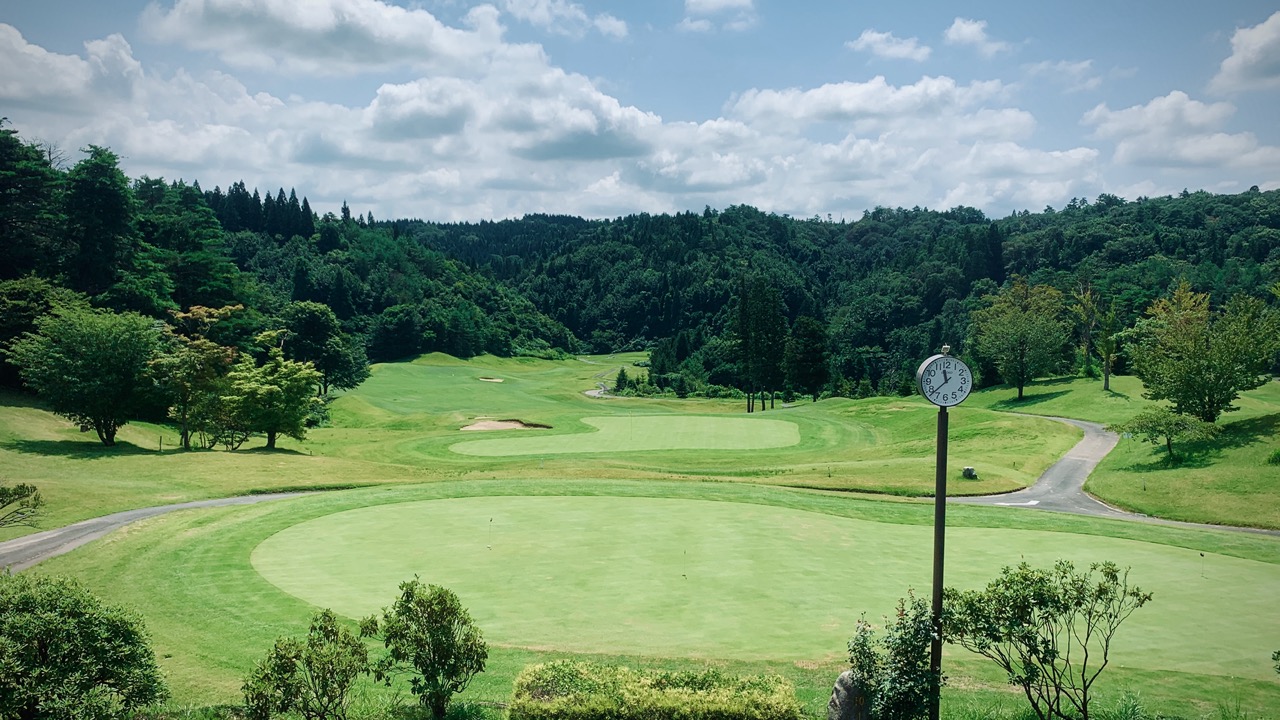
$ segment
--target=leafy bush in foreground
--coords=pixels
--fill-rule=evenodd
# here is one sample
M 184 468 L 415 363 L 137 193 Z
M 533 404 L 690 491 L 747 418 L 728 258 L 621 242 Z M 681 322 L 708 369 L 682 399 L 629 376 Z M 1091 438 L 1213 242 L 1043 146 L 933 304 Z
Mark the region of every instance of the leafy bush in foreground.
M 336 615 L 328 608 L 313 616 L 307 638 L 303 641 L 286 637 L 278 638 L 266 657 L 257 664 L 244 683 L 245 707 L 247 715 L 254 720 L 267 720 L 275 714 L 296 711 L 308 720 L 346 720 L 350 690 L 357 677 L 369 670 L 367 648 L 356 635 L 339 624 Z
M 98 720 L 122 717 L 126 711 L 164 700 L 168 695 L 141 619 L 132 612 L 107 605 L 75 581 L 67 578 L 0 573 L 0 716 L 8 720 Z
M 792 685 L 780 676 L 731 677 L 713 669 L 700 672 L 679 672 L 638 670 L 579 661 L 561 660 L 527 667 L 516 677 L 509 717 L 513 720 L 593 720 L 597 718 L 616 720 L 695 720 L 705 718 L 720 720 L 798 720 L 802 715 Z

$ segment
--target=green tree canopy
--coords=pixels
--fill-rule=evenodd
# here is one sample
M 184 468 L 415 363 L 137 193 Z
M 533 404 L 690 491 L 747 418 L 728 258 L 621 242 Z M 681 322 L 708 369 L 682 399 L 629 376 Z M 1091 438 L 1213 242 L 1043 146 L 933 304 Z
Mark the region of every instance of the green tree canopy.
M 160 350 L 162 324 L 137 314 L 72 307 L 60 309 L 37 320 L 35 333 L 28 333 L 10 345 L 8 353 L 9 360 L 19 367 L 23 380 L 54 412 L 95 431 L 105 446 L 114 445 L 117 431 L 155 401 L 155 385 L 150 365 Z
M 786 346 L 785 363 L 787 381 L 794 389 L 809 395 L 816 401 L 829 376 L 826 327 L 817 319 L 807 316 L 800 316 L 792 327 Z
M 122 718 L 135 709 L 166 699 L 168 694 L 141 618 L 131 611 L 107 605 L 72 579 L 28 574 L 1 573 L 0 578 L 0 684 L 0 715 L 17 720 L 73 720 Z
M 1141 436 L 1144 440 L 1153 444 L 1164 443 L 1168 453 L 1168 460 L 1173 463 L 1176 459 L 1173 447 L 1174 440 L 1185 441 L 1207 440 L 1217 436 L 1220 430 L 1217 426 L 1194 417 L 1177 413 L 1166 407 L 1152 406 L 1142 411 L 1126 422 L 1108 426 L 1109 431 Z
M 392 607 L 383 609 L 381 618 L 371 616 L 361 621 L 361 636 L 382 638 L 388 653 L 373 663 L 375 678 L 388 682 L 393 673 L 404 670 L 414 671 L 410 681 L 411 688 L 423 707 L 430 710 L 435 720 L 443 720 L 452 696 L 465 689 L 476 674 L 483 672 L 487 658 L 487 644 L 465 608 L 455 594 L 447 588 L 423 584 L 417 578 L 400 584 L 400 595 Z
M 1260 387 L 1270 378 L 1268 371 L 1276 352 L 1280 350 L 1280 315 L 1257 298 L 1241 295 L 1233 296 L 1219 313 L 1211 311 L 1208 294 L 1196 293 L 1185 280 L 1179 282 L 1168 296 L 1155 301 L 1131 333 L 1133 341 L 1127 347 L 1134 371 L 1146 387 L 1145 397 L 1154 400 L 1168 400 L 1176 412 L 1196 417 L 1206 422 L 1216 422 L 1222 413 L 1238 410 L 1233 404 L 1240 392 Z
M 274 449 L 279 434 L 301 440 L 305 438 L 306 421 L 319 403 L 315 390 L 322 376 L 310 363 L 287 360 L 278 347 L 271 347 L 264 363 L 258 366 L 251 357 L 244 357 L 228 374 L 229 394 L 224 400 L 241 426 L 248 431 L 265 433 L 267 449 Z
M 1068 339 L 1066 325 L 1062 320 L 1062 293 L 1047 285 L 1030 285 L 1022 277 L 1014 277 L 1009 285 L 997 295 L 988 297 L 989 305 L 973 313 L 971 331 L 976 342 L 975 352 L 992 361 L 1004 382 L 1017 388 L 1018 400 L 1023 398 L 1025 385 L 1033 379 L 1057 370 L 1061 364 Z

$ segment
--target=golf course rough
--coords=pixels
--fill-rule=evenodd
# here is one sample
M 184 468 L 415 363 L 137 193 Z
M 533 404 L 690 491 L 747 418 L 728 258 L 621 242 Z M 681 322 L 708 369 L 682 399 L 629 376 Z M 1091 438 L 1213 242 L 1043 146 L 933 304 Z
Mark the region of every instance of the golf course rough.
M 635 452 L 681 450 L 755 450 L 788 447 L 800 444 L 800 428 L 793 422 L 775 419 L 725 416 L 665 415 L 614 415 L 582 418 L 582 422 L 594 428 L 593 432 L 566 434 L 539 434 L 505 438 L 464 441 L 450 446 L 450 450 L 459 454 L 491 457 L 525 455 Z
M 501 645 L 592 653 L 631 653 L 649 656 L 806 661 L 838 659 L 861 611 L 875 624 L 909 588 L 926 593 L 930 584 L 931 527 L 889 524 L 761 504 L 647 497 L 499 496 L 427 500 L 357 508 L 310 519 L 270 536 L 253 550 L 250 562 L 264 578 L 290 595 L 351 617 L 363 617 L 389 602 L 399 582 L 414 577 L 455 590 L 491 642 Z M 948 530 L 947 585 L 980 588 L 1004 566 L 1025 561 L 1044 568 L 1063 557 L 1083 568 L 1104 559 L 1132 569 L 1131 581 L 1154 594 L 1154 601 L 1128 619 L 1115 640 L 1111 662 L 1128 667 L 1268 679 L 1274 671 L 1256 660 L 1280 646 L 1280 623 L 1258 625 L 1257 618 L 1274 617 L 1274 599 L 1280 591 L 1280 566 L 1163 545 L 1097 536 L 1011 529 L 955 528 Z

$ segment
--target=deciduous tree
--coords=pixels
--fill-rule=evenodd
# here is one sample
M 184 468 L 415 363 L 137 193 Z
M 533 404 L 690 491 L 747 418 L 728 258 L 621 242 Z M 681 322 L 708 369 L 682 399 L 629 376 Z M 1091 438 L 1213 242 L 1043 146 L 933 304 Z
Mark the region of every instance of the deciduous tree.
M 1168 400 L 1176 412 L 1196 417 L 1206 422 L 1216 422 L 1222 413 L 1237 410 L 1233 403 L 1241 392 L 1262 386 L 1270 377 L 1268 370 L 1280 344 L 1280 313 L 1268 308 L 1261 300 L 1243 295 L 1232 297 L 1220 312 L 1212 312 L 1207 294 L 1193 292 L 1185 280 L 1178 283 L 1168 297 L 1157 299 L 1134 329 L 1128 351 L 1135 373 L 1146 386 L 1145 397 L 1154 400 Z
M 1118 628 L 1133 612 L 1151 600 L 1151 594 L 1129 584 L 1128 572 L 1109 562 L 1094 563 L 1087 572 L 1077 571 L 1071 562 L 1059 560 L 1051 570 L 1035 569 L 1025 563 L 1005 569 L 982 590 L 961 591 L 947 587 L 944 592 L 943 639 L 995 661 L 1006 673 L 1010 683 L 1020 686 L 1039 720 L 1089 720 L 1092 687 L 1109 662 L 1109 651 Z
M 21 525 L 35 527 L 35 523 L 44 504 L 43 498 L 35 486 L 21 483 L 12 487 L 0 486 L 0 528 Z
M 0 682 L 0 716 L 17 720 L 73 720 L 122 718 L 135 709 L 164 700 L 168 694 L 141 618 L 131 611 L 108 605 L 72 579 L 25 573 L 16 575 L 0 572 Z
M 971 329 L 975 339 L 977 353 L 990 359 L 1005 382 L 1016 387 L 1019 401 L 1023 398 L 1025 385 L 1032 380 L 1058 369 L 1062 361 L 1067 339 L 1066 324 L 1061 320 L 1062 306 L 1061 292 L 1047 285 L 1030 286 L 1022 277 L 1015 277 L 1009 286 L 989 299 L 988 306 L 973 313 Z
M 381 637 L 388 653 L 373 663 L 374 677 L 389 684 L 393 674 L 410 671 L 410 686 L 422 706 L 429 710 L 436 720 L 444 719 L 451 697 L 465 689 L 476 674 L 483 672 L 487 658 L 487 646 L 467 611 L 453 592 L 443 587 L 423 584 L 416 578 L 400 584 L 400 596 L 390 608 L 384 608 L 380 618 L 372 615 L 361 622 L 361 636 L 366 637 Z
M 1128 421 L 1108 426 L 1109 431 L 1142 436 L 1145 441 L 1155 444 L 1164 443 L 1171 463 L 1176 461 L 1173 445 L 1174 440 L 1187 441 L 1207 440 L 1217 436 L 1221 430 L 1217 426 L 1194 417 L 1177 413 L 1167 407 L 1152 406 L 1140 412 Z
M 161 323 L 134 313 L 121 313 L 72 307 L 60 309 L 39 319 L 35 333 L 28 333 L 12 344 L 8 352 L 9 360 L 19 367 L 23 379 L 55 412 L 82 426 L 95 430 L 103 445 L 114 446 L 117 430 L 155 400 L 155 385 L 150 364 L 160 349 Z
M 266 657 L 255 666 L 242 687 L 247 715 L 254 720 L 267 720 L 277 713 L 299 712 L 306 720 L 346 720 L 350 690 L 355 680 L 369 669 L 368 651 L 361 639 L 339 623 L 336 615 L 328 608 L 314 615 L 305 641 L 286 637 L 278 638 Z
M 275 449 L 278 435 L 284 435 L 300 440 L 305 438 L 306 420 L 320 402 L 315 390 L 322 376 L 309 362 L 299 362 L 285 359 L 279 347 L 271 347 L 264 363 L 258 366 L 250 356 L 243 359 L 228 373 L 230 394 L 224 399 L 232 414 L 247 431 L 265 433 L 267 449 Z M 270 344 L 276 333 L 264 333 L 259 339 Z

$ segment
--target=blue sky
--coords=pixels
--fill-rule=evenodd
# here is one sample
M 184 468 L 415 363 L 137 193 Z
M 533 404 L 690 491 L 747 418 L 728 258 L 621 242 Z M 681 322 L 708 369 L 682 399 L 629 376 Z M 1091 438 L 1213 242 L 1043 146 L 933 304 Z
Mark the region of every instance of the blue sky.
M 994 217 L 1110 192 L 1130 199 L 1198 189 L 1229 193 L 1280 185 L 1280 6 L 1254 1 L 889 3 L 758 0 L 415 0 L 45 0 L 0 6 L 0 112 L 25 138 L 54 144 L 73 162 L 88 143 L 111 147 L 131 176 L 198 179 L 206 189 L 240 180 L 263 189 L 296 187 L 322 213 L 347 201 L 357 213 L 442 220 L 495 219 L 542 211 L 600 217 L 748 204 L 783 214 L 854 219 L 873 206 L 978 207 Z

